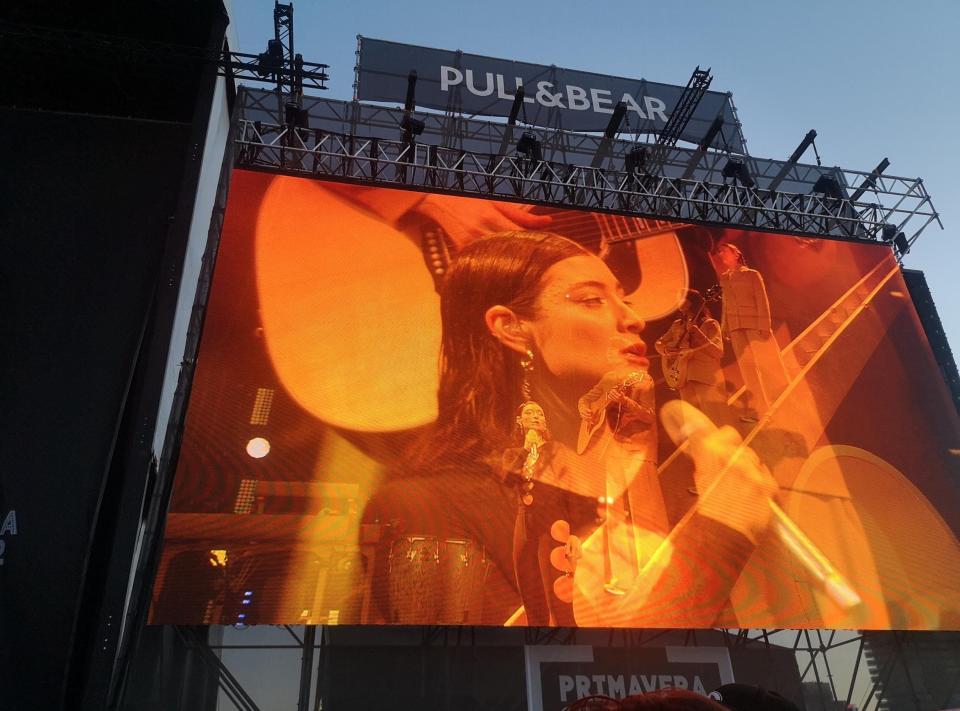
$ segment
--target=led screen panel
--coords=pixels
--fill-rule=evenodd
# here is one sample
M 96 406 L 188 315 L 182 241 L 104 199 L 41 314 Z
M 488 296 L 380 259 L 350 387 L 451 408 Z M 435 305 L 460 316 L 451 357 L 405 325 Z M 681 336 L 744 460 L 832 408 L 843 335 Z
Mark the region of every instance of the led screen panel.
M 891 251 L 883 246 L 767 234 L 235 171 L 189 404 L 151 613 L 153 623 L 461 624 L 563 626 L 959 629 L 958 420 Z

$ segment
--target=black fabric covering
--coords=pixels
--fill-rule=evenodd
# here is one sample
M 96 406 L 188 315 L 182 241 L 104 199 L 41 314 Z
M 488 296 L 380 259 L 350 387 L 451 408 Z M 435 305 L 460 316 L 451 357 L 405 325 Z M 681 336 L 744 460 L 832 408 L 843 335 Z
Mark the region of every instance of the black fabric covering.
M 0 174 L 0 232 L 3 236 L 3 257 L 0 263 L 6 342 L 0 353 L 0 372 L 3 384 L 0 411 L 0 510 L 16 510 L 18 535 L 7 537 L 0 580 L 0 704 L 4 708 L 56 708 L 62 686 L 88 547 L 129 384 L 159 272 L 159 267 L 187 153 L 188 125 L 2 109 L 0 130 L 6 138 L 5 168 Z

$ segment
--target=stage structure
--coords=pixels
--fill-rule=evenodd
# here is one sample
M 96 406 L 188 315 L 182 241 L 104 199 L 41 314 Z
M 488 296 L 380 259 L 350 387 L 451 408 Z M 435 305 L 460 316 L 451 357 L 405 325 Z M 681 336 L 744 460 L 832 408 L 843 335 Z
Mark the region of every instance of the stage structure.
M 269 106 L 274 103 L 271 93 L 247 88 L 240 97 L 241 113 L 237 139 L 237 166 L 356 182 L 417 188 L 460 195 L 482 196 L 683 221 L 814 236 L 827 236 L 870 242 L 891 242 L 904 232 L 897 249 L 907 250 L 931 222 L 940 221 L 921 179 L 751 157 L 676 147 L 668 148 L 659 169 L 651 173 L 643 163 L 629 167 L 630 157 L 658 145 L 616 140 L 605 168 L 590 165 L 603 143 L 604 137 L 545 129 L 531 130 L 542 154 L 537 159 L 519 153 L 515 144 L 500 152 L 510 126 L 456 116 L 421 113 L 425 128 L 416 141 L 402 138 L 405 111 L 323 99 L 304 99 L 310 129 L 289 125 Z M 750 173 L 752 186 L 737 177 L 725 177 L 731 163 Z
M 710 125 L 698 144 L 690 139 L 689 120 L 709 85 L 709 72 L 698 69 L 677 98 L 679 119 L 630 133 L 647 141 L 621 139 L 621 126 L 611 118 L 607 129 L 584 133 L 562 129 L 553 119 L 517 127 L 518 112 L 512 112 L 507 122 L 477 119 L 453 101 L 442 111 L 417 109 L 415 69 L 410 71 L 404 108 L 304 97 L 301 88 L 308 71 L 322 84 L 325 66 L 306 63 L 292 51 L 292 6 L 276 6 L 276 34 L 265 54 L 224 57 L 222 73 L 275 82 L 273 92 L 243 87 L 238 98 L 234 147 L 236 168 L 368 187 L 397 188 L 466 197 L 483 197 L 556 208 L 573 208 L 642 219 L 656 230 L 680 223 L 719 229 L 777 233 L 809 239 L 829 238 L 891 249 L 900 260 L 931 222 L 940 222 L 922 180 L 886 175 L 886 159 L 872 171 L 830 168 L 798 162 L 813 139 L 810 134 L 788 160 L 761 159 L 748 155 L 742 139 L 735 153 L 715 140 L 722 124 Z M 717 634 L 713 642 L 735 649 L 786 649 L 798 655 L 802 693 L 831 709 L 866 700 L 863 709 L 879 709 L 892 670 L 904 663 L 909 632 L 846 633 L 835 630 L 731 630 Z M 258 705 L 224 664 L 225 649 L 294 648 L 300 656 L 297 708 L 317 708 L 337 693 L 328 669 L 337 652 L 337 618 L 325 618 L 325 625 L 284 626 L 294 645 L 265 639 L 262 643 L 213 643 L 189 627 L 178 632 L 219 677 L 222 690 L 237 708 L 255 709 Z M 530 627 L 512 632 L 511 644 L 532 648 L 544 645 L 577 645 L 598 631 Z M 484 629 L 422 626 L 420 646 L 473 647 Z M 609 631 L 609 646 L 643 646 L 644 632 Z M 256 504 L 256 481 L 238 494 L 234 510 L 241 514 Z M 696 646 L 697 629 L 680 632 L 650 631 L 652 637 L 668 633 L 672 644 Z M 316 496 L 350 508 L 354 491 L 326 489 Z M 274 482 L 274 495 L 307 499 L 317 492 Z M 831 655 L 849 655 L 854 650 L 851 672 L 833 675 Z M 884 648 L 884 658 L 875 662 L 867 639 Z M 608 244 L 636 241 L 637 235 L 607 237 Z M 213 568 L 228 566 L 225 552 L 209 562 Z M 256 630 L 245 630 L 243 611 L 236 624 L 240 634 L 256 635 Z M 339 643 L 345 647 L 357 644 L 344 629 Z M 258 395 L 261 410 L 269 411 L 271 397 Z M 530 710 L 543 700 L 527 697 Z M 165 462 L 171 477 L 174 455 Z M 515 89 L 514 104 L 525 98 Z M 676 145 L 680 139 L 692 144 L 689 148 Z M 915 708 L 925 707 L 914 693 Z M 868 680 L 867 656 L 874 674 Z

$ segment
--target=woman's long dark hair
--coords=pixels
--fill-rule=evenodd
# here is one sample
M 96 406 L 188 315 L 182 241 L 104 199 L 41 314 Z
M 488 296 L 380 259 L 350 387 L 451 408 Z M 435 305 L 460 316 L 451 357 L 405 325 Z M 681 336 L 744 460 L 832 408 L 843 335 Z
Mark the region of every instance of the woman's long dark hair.
M 455 466 L 469 468 L 509 446 L 518 446 L 514 440 L 516 409 L 521 401 L 522 372 L 519 354 L 503 345 L 490 333 L 485 321 L 486 310 L 495 305 L 509 306 L 520 318 L 533 318 L 543 276 L 551 266 L 567 258 L 589 254 L 584 248 L 566 238 L 550 233 L 517 231 L 493 234 L 471 243 L 461 251 L 447 273 L 441 288 L 442 337 L 437 422 L 416 446 L 410 463 L 417 473 L 428 474 L 440 468 Z

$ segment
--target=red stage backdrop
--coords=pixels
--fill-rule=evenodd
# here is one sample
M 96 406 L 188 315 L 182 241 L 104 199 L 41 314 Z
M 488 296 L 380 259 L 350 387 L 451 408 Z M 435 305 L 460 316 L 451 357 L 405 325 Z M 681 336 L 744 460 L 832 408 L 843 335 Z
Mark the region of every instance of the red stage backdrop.
M 958 458 L 960 425 L 891 251 L 882 246 L 725 229 L 235 171 L 189 406 L 150 619 L 155 623 L 443 624 L 908 629 L 960 629 Z

